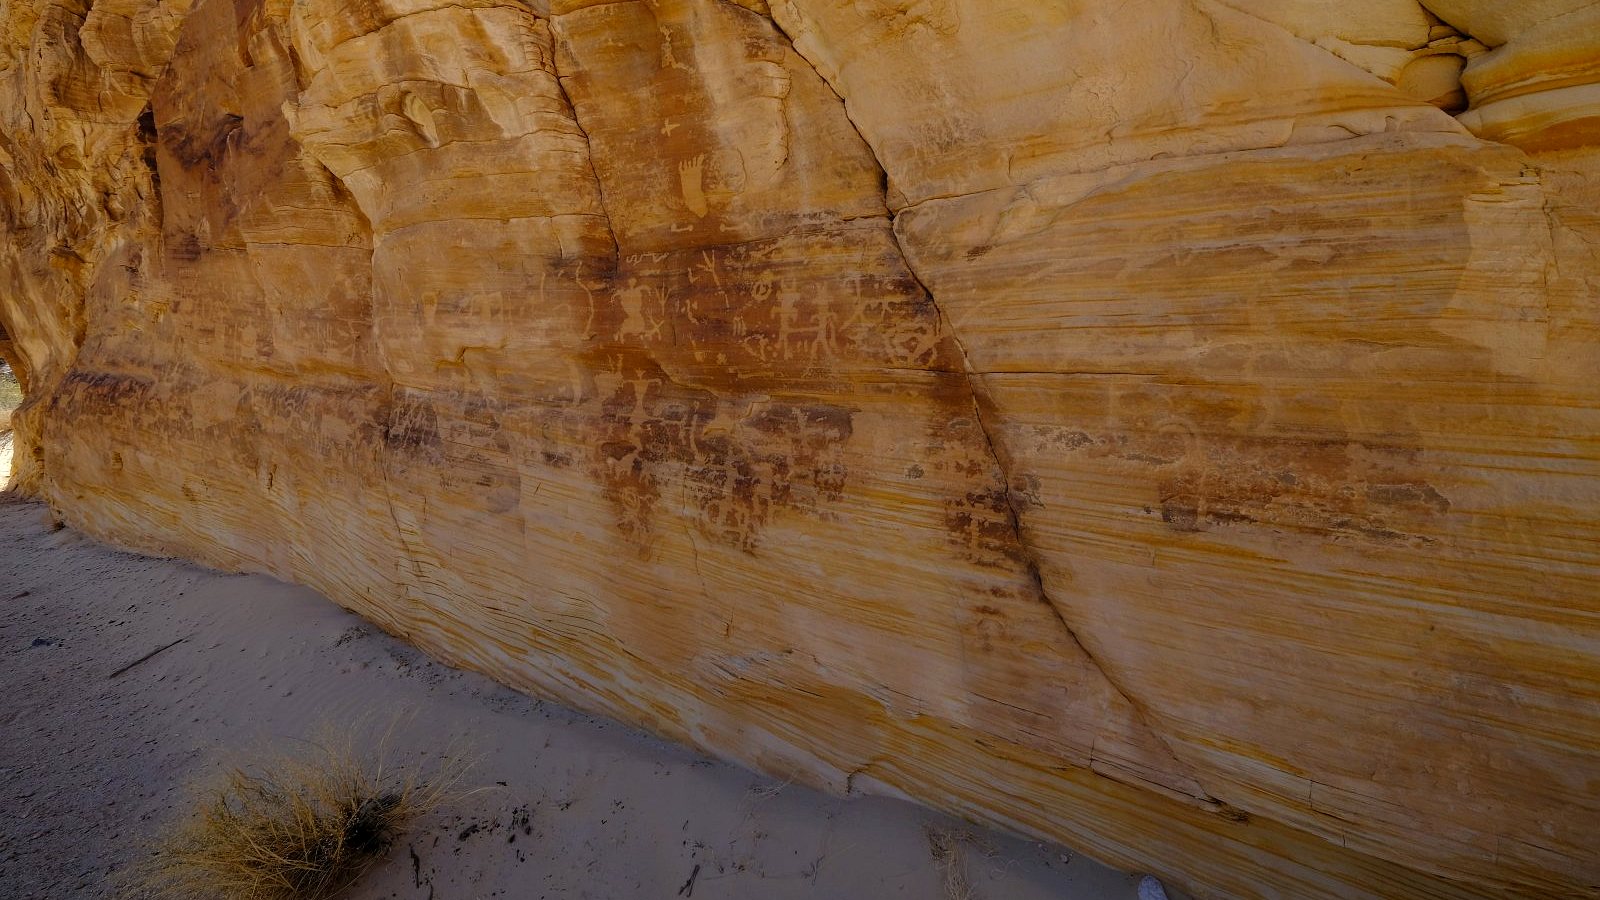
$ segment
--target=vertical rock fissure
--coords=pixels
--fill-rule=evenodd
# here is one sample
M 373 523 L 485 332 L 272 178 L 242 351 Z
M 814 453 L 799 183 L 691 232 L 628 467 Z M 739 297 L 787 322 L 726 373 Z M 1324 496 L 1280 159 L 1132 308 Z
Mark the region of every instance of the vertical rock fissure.
M 150 195 L 146 200 L 147 207 L 153 207 L 152 213 L 158 233 L 164 233 L 164 205 L 161 193 L 161 179 L 158 161 L 159 133 L 155 122 L 152 103 L 147 102 L 137 119 L 135 127 L 138 140 L 135 145 L 139 152 L 139 161 L 147 169 L 150 187 Z
M 984 439 L 986 450 L 1001 480 L 1008 522 L 1023 558 L 1024 567 L 1038 598 L 1049 610 L 1075 648 L 1092 664 L 1114 691 L 1129 704 L 1146 730 L 1157 740 L 1178 771 L 1199 787 L 1200 782 L 1193 768 L 1181 761 L 1166 737 L 1154 726 L 1151 713 L 1119 683 L 1081 640 L 1046 587 L 1037 556 L 1025 538 L 1020 504 L 1013 488 L 1010 473 L 998 450 L 997 438 L 983 408 L 986 394 L 979 389 L 980 374 L 972 365 L 965 346 L 931 290 L 912 266 L 899 242 L 897 230 L 893 236 L 909 271 L 934 306 L 941 322 L 961 355 L 964 377 L 969 388 L 974 418 Z M 1201 794 L 1195 798 L 1213 811 L 1241 821 L 1246 816 L 1201 786 Z
M 561 74 L 560 51 L 554 44 L 561 39 L 557 33 L 558 17 L 553 15 L 547 20 L 550 27 L 552 44 L 550 60 L 557 90 L 571 115 L 572 124 L 583 138 L 587 149 L 587 161 L 594 183 L 599 204 L 612 240 L 613 250 L 613 271 L 620 265 L 621 254 L 610 206 L 607 202 L 603 183 L 594 162 L 595 156 L 592 139 L 580 120 L 576 105 L 566 87 L 566 77 Z
M 1200 788 L 1201 794 L 1193 798 L 1213 811 L 1233 819 L 1245 819 L 1246 815 L 1213 795 L 1201 785 L 1192 767 L 1184 763 L 1165 736 L 1154 726 L 1151 713 L 1115 678 L 1081 640 L 1046 588 L 1037 555 L 1026 540 L 1020 505 L 1012 486 L 1012 479 L 998 448 L 997 437 L 983 408 L 985 396 L 979 389 L 980 374 L 973 366 L 965 344 L 931 288 L 916 269 L 901 242 L 897 214 L 889 207 L 887 186 L 888 170 L 878 152 L 849 111 L 849 106 L 837 87 L 798 47 L 774 15 L 770 21 L 798 56 L 809 64 L 833 94 L 845 116 L 884 175 L 884 204 L 891 227 L 890 233 L 907 271 L 933 306 L 943 328 L 959 352 L 972 406 L 974 419 L 984 440 L 986 450 L 1001 481 L 1010 529 L 1022 556 L 1025 569 L 1040 600 L 1047 606 L 1067 637 L 1119 696 L 1128 704 L 1144 727 L 1160 745 L 1178 772 Z

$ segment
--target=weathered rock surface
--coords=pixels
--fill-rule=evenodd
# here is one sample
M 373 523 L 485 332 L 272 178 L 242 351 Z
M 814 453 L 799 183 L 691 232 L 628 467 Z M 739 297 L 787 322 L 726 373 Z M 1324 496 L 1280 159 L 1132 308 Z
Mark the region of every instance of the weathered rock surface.
M 303 582 L 447 659 L 777 773 L 846 791 L 891 792 L 1084 848 L 1117 865 L 1157 872 L 1208 896 L 1467 897 L 1600 894 L 1600 93 L 1600 5 L 1582 2 L 1152 0 L 1139 5 L 1058 0 L 451 0 L 22 0 L 0 10 L 8 51 L 0 65 L 0 351 L 26 378 L 14 481 L 77 527 L 118 544 Z

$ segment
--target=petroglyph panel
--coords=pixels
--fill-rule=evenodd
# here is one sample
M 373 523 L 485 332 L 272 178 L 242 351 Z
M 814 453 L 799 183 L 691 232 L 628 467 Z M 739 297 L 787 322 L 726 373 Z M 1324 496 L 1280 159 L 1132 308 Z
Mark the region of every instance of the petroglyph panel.
M 1575 2 L 1485 3 L 1034 0 L 101 0 L 0 6 L 0 348 L 23 376 L 15 483 L 78 529 L 121 545 L 304 582 L 449 661 L 810 785 L 908 797 L 1084 850 L 1212 897 L 1443 898 L 1593 895 L 1597 874 L 1600 479 L 1600 255 L 1591 8 Z

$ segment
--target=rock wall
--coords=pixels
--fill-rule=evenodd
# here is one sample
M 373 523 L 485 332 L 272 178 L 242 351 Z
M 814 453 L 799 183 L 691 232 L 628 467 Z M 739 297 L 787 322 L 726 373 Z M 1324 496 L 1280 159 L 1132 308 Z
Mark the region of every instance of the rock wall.
M 1110 0 L 19 0 L 0 9 L 7 53 L 0 63 L 0 349 L 26 379 L 14 483 L 76 527 L 123 546 L 304 582 L 450 661 L 776 773 L 843 792 L 896 793 L 1157 873 L 1206 897 L 1600 896 L 1600 111 L 1600 6 L 1591 2 Z

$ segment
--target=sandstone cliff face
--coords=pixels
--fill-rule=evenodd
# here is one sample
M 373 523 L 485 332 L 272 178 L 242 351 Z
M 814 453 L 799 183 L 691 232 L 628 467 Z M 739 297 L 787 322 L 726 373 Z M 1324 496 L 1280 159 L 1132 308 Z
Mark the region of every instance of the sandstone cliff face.
M 1208 896 L 1451 897 L 1600 893 L 1600 5 L 1585 2 L 1152 0 L 1132 6 L 1095 0 L 470 0 L 21 0 L 0 11 L 8 52 L 0 68 L 0 351 L 26 378 L 14 482 L 76 526 L 116 544 L 304 582 L 449 660 L 775 772 L 841 791 L 895 792 L 1161 874 Z

